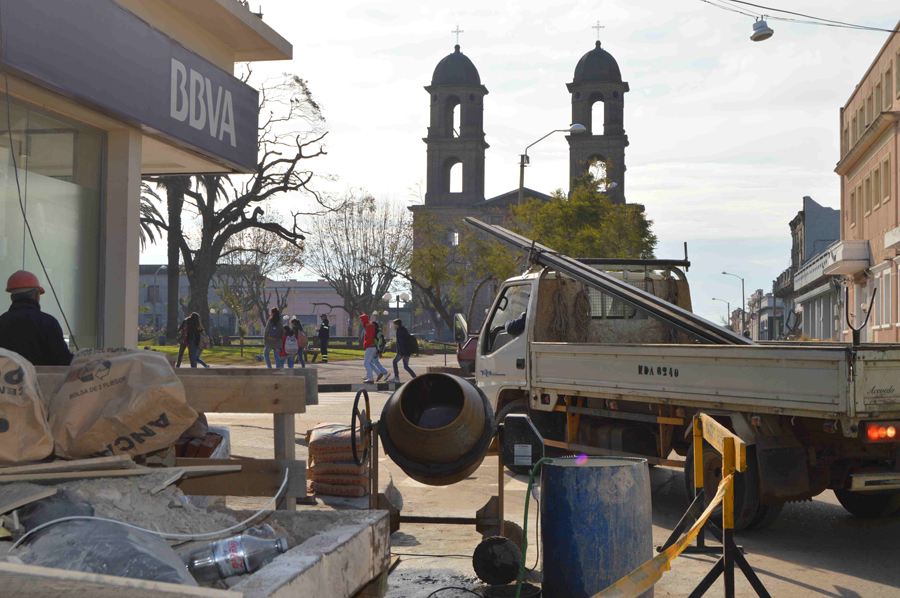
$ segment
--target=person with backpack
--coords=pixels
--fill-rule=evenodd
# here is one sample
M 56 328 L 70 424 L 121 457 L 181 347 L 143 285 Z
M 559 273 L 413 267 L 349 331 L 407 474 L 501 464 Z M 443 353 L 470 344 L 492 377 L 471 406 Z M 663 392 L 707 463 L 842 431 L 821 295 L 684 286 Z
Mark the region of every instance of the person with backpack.
M 295 332 L 291 327 L 286 325 L 283 328 L 282 344 L 279 355 L 283 360 L 286 359 L 289 369 L 293 369 L 294 362 L 300 350 L 300 346 L 297 340 Z
M 380 329 L 374 321 L 370 321 L 369 315 L 361 314 L 360 320 L 364 328 L 363 349 L 364 347 L 364 365 L 366 369 L 366 378 L 364 378 L 364 383 L 372 383 L 380 381 L 383 377 L 387 377 L 388 373 L 378 360 L 378 338 L 380 333 L 381 346 L 383 351 L 384 339 Z M 377 379 L 373 376 L 377 373 Z
M 394 378 L 392 381 L 396 383 L 400 383 L 398 364 L 402 359 L 404 369 L 410 374 L 412 378 L 417 377 L 415 373 L 409 366 L 409 360 L 411 355 L 417 351 L 418 347 L 417 341 L 408 331 L 403 325 L 401 319 L 394 319 L 393 323 L 396 335 L 397 351 L 393 361 Z
M 202 365 L 206 368 L 210 367 L 199 358 L 202 352 L 201 344 L 209 341 L 204 339 L 205 333 L 201 323 L 199 314 L 194 312 L 185 320 L 186 336 L 186 342 L 191 368 L 196 368 L 198 363 Z
M 289 361 L 289 367 L 292 368 L 294 362 L 299 362 L 302 368 L 306 367 L 304 352 L 309 343 L 308 337 L 303 329 L 301 322 L 297 318 L 293 318 L 290 323 L 293 332 L 298 344 L 298 351 L 296 358 L 293 362 Z
M 328 317 L 326 314 L 321 314 L 321 324 L 318 330 L 318 336 L 320 343 L 320 347 L 322 358 L 322 363 L 328 363 L 328 347 L 330 335 L 330 329 Z
M 277 369 L 283 369 L 283 361 L 279 354 L 282 346 L 283 334 L 283 327 L 281 323 L 282 318 L 278 308 L 272 308 L 270 312 L 270 317 L 267 322 L 264 334 L 264 357 L 268 368 L 272 370 L 272 363 L 270 359 L 270 353 L 274 352 L 275 365 Z
M 175 367 L 180 368 L 185 351 L 188 347 L 187 338 L 188 333 L 187 328 L 189 318 L 185 318 L 179 325 L 177 331 L 177 339 L 179 346 L 179 351 Z

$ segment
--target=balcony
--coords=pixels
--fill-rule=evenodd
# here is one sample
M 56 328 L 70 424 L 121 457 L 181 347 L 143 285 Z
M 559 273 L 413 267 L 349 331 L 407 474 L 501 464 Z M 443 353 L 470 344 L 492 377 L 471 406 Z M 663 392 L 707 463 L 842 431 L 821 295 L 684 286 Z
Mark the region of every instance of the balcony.
M 813 284 L 820 283 L 827 275 L 825 272 L 825 265 L 833 261 L 830 252 L 838 246 L 841 242 L 837 242 L 828 247 L 826 250 L 820 253 L 808 261 L 799 268 L 794 281 L 794 291 L 798 291 Z
M 793 267 L 789 267 L 780 274 L 774 282 L 773 287 L 773 292 L 775 295 L 780 297 L 791 293 L 794 289 L 794 277 L 795 273 Z
M 843 240 L 832 245 L 820 255 L 824 256 L 823 271 L 824 275 L 850 275 L 858 273 L 869 267 L 870 263 L 869 245 L 867 240 Z M 795 284 L 795 289 L 800 287 Z

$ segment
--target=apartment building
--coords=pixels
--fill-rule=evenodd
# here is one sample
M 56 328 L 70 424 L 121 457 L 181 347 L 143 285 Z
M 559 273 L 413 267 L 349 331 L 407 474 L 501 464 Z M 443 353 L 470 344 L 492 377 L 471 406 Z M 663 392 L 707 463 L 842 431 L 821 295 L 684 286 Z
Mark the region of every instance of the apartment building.
M 891 34 L 840 111 L 841 155 L 835 171 L 841 178 L 841 240 L 829 249 L 823 265 L 824 275 L 840 275 L 845 293 L 849 287 L 851 317 L 858 327 L 868 314 L 868 322 L 860 337 L 867 342 L 898 342 L 900 331 L 897 308 L 900 283 L 897 273 L 900 256 L 900 216 L 898 212 L 898 160 L 900 149 L 900 34 Z M 840 318 L 842 339 L 848 342 L 851 338 L 846 318 Z

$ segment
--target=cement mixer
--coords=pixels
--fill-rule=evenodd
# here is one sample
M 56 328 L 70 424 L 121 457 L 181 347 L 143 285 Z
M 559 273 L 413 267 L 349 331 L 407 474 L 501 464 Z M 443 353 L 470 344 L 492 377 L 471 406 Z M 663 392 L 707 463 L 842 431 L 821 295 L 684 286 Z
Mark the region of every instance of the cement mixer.
M 460 377 L 441 373 L 429 373 L 415 378 L 396 390 L 383 408 L 380 421 L 377 425 L 368 421 L 370 409 L 367 391 L 363 390 L 356 395 L 351 422 L 352 441 L 351 446 L 356 463 L 361 466 L 367 461 L 372 432 L 375 427 L 387 455 L 411 478 L 426 485 L 445 486 L 458 482 L 470 476 L 481 464 L 497 431 L 492 408 L 483 392 Z M 366 447 L 360 456 L 357 449 L 357 426 L 360 431 L 360 444 Z M 365 399 L 365 412 L 360 410 L 360 398 Z

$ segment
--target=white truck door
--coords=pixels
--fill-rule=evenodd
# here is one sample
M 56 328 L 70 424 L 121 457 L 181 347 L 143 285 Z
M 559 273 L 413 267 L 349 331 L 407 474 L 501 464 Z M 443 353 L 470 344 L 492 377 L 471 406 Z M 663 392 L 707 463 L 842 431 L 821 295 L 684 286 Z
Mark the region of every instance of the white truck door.
M 527 385 L 526 367 L 527 347 L 527 313 L 532 291 L 532 284 L 526 282 L 521 284 L 511 284 L 503 289 L 483 327 L 476 366 L 478 385 L 486 394 L 492 405 L 496 409 L 499 390 L 503 387 Z

